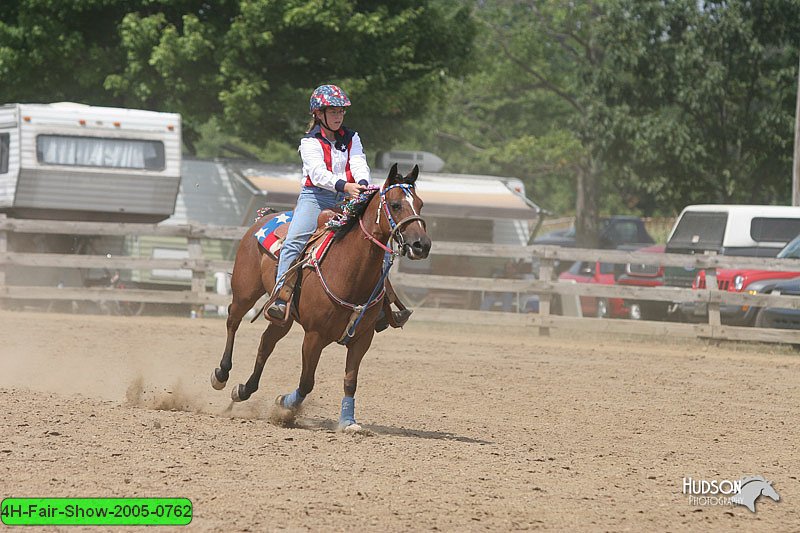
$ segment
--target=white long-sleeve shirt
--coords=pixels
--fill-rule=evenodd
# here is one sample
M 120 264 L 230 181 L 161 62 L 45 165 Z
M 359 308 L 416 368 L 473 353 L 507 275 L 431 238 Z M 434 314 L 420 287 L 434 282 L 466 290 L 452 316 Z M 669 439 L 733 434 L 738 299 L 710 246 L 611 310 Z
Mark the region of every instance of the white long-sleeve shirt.
M 370 184 L 370 171 L 358 132 L 343 127 L 340 131 L 342 140 L 338 148 L 335 140 L 328 140 L 322 133 L 320 126 L 315 126 L 300 142 L 299 150 L 303 164 L 303 185 L 308 186 L 316 186 L 332 191 L 343 192 L 345 183 L 350 182 L 356 182 L 366 186 Z

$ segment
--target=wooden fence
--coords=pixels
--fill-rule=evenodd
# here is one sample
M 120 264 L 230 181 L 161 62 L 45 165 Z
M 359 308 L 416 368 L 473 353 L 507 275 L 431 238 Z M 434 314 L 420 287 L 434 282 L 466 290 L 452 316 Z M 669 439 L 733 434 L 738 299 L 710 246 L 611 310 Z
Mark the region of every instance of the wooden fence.
M 539 262 L 539 279 L 525 280 L 417 274 L 394 272 L 391 277 L 395 285 L 402 289 L 430 289 L 454 291 L 491 291 L 536 294 L 540 296 L 539 314 L 527 314 L 455 310 L 418 309 L 418 318 L 429 320 L 457 320 L 480 324 L 531 326 L 546 336 L 551 328 L 566 328 L 593 331 L 790 343 L 800 344 L 800 331 L 728 326 L 720 324 L 720 305 L 727 304 L 800 309 L 800 298 L 780 295 L 736 293 L 717 290 L 716 268 L 749 268 L 767 270 L 800 272 L 800 260 L 733 257 L 702 255 L 659 254 L 611 250 L 573 249 L 544 246 L 520 246 L 441 242 L 434 242 L 432 253 L 464 257 L 487 257 L 532 260 Z M 161 225 L 50 221 L 10 219 L 0 215 L 0 299 L 122 301 L 153 302 L 194 306 L 209 304 L 225 306 L 231 297 L 206 291 L 207 273 L 232 270 L 232 261 L 207 259 L 203 254 L 202 239 L 238 240 L 247 228 L 203 225 Z M 163 236 L 182 237 L 188 239 L 189 259 L 160 259 L 133 257 L 42 253 L 20 253 L 7 250 L 8 233 L 57 233 L 69 235 Z M 58 289 L 51 287 L 13 286 L 6 283 L 4 270 L 9 265 L 64 268 L 97 268 L 127 270 L 165 269 L 186 269 L 192 272 L 191 285 L 179 291 L 69 287 Z M 618 264 L 642 264 L 705 269 L 708 289 L 696 290 L 671 287 L 643 287 L 566 283 L 553 280 L 555 261 L 579 261 Z M 692 324 L 619 319 L 607 320 L 551 315 L 550 310 L 554 295 L 634 299 L 642 301 L 693 302 L 708 305 L 708 323 Z

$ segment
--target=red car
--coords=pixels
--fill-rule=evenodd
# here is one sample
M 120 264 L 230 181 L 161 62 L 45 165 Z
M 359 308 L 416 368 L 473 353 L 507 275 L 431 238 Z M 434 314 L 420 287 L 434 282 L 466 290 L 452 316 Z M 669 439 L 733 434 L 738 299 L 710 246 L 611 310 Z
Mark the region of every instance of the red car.
M 616 273 L 614 264 L 598 262 L 579 262 L 574 263 L 568 270 L 559 275 L 559 280 L 573 280 L 579 283 L 588 283 L 608 285 L 615 285 Z M 583 316 L 593 316 L 602 318 L 615 317 L 613 318 L 626 317 L 628 313 L 621 298 L 600 298 L 592 296 L 580 296 L 581 307 Z
M 643 287 L 658 287 L 664 285 L 664 266 L 630 263 L 625 267 L 625 273 L 617 279 L 617 284 L 621 285 Z M 627 299 L 624 302 L 628 317 L 635 320 L 661 320 L 667 317 L 668 302 L 662 301 L 647 301 Z M 640 249 L 639 252 L 664 253 L 665 245 L 655 245 Z
M 783 280 L 797 278 L 800 274 L 799 272 L 772 271 L 748 269 L 717 269 L 717 285 L 719 289 L 731 292 L 748 292 L 753 294 L 769 292 L 775 284 Z M 760 308 L 743 305 L 720 305 L 720 316 L 723 323 L 730 325 L 749 326 L 753 325 Z M 800 236 L 797 236 L 782 249 L 776 257 L 780 259 L 791 258 L 800 260 Z M 693 283 L 692 288 L 697 289 L 706 289 L 705 271 L 700 270 Z M 694 316 L 707 316 L 707 307 L 695 305 Z

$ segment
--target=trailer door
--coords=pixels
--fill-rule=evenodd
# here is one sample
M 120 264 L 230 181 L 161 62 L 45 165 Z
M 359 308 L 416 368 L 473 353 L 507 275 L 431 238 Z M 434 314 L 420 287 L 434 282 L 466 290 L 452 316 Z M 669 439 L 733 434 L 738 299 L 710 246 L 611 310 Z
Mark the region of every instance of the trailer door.
M 18 147 L 18 130 L 15 106 L 2 106 L 0 110 L 0 209 L 10 208 L 13 204 L 19 166 Z

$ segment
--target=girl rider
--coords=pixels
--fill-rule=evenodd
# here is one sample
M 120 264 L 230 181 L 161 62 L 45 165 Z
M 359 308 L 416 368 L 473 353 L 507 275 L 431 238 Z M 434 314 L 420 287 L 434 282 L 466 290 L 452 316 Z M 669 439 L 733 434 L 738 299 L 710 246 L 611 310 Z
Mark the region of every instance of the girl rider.
M 279 256 L 274 294 L 283 286 L 283 276 L 304 248 L 308 240 L 317 227 L 317 220 L 322 210 L 332 208 L 350 196 L 356 197 L 370 185 L 370 172 L 358 132 L 342 126 L 347 107 L 352 104 L 344 91 L 335 85 L 321 85 L 314 90 L 310 99 L 310 110 L 312 117 L 307 133 L 300 143 L 299 150 L 303 165 L 302 187 L 287 235 Z M 280 320 L 284 319 L 287 302 L 277 298 L 266 311 L 270 316 Z M 412 313 L 395 300 L 401 310 L 393 313 L 394 325 L 401 327 Z M 380 331 L 388 325 L 386 317 L 381 317 L 376 325 L 376 330 Z

